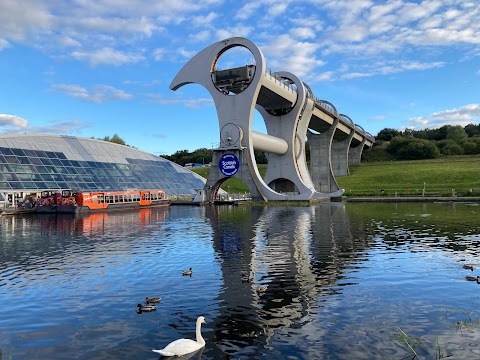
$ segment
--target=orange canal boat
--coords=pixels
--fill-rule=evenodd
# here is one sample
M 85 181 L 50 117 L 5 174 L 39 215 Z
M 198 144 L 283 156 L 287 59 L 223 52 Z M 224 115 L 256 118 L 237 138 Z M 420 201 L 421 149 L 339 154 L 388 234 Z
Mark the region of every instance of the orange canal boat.
M 104 211 L 151 207 L 168 206 L 170 203 L 167 198 L 164 190 L 139 190 L 117 191 L 98 191 L 86 192 L 65 190 L 61 193 L 43 192 L 41 198 L 37 199 L 36 208 L 36 213 L 72 213 L 94 211 Z

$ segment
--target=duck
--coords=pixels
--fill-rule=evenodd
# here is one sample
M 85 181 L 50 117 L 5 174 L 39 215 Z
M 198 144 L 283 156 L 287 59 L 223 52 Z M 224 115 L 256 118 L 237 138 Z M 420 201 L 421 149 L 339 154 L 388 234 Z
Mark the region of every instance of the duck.
M 472 271 L 474 270 L 473 265 L 469 265 L 465 264 L 464 266 L 463 264 L 463 269 L 471 270 Z
M 151 298 L 147 297 L 145 299 L 145 303 L 148 304 L 155 303 L 159 303 L 161 299 L 160 297 L 155 297 Z
M 139 313 L 144 312 L 151 312 L 156 311 L 156 307 L 155 305 L 147 304 L 137 304 L 137 308 Z
M 176 340 L 168 344 L 165 348 L 157 350 L 153 349 L 152 351 L 161 355 L 162 356 L 180 356 L 191 353 L 197 351 L 205 346 L 205 341 L 202 336 L 201 331 L 201 325 L 206 323 L 204 316 L 199 316 L 196 321 L 196 340 L 187 339 L 183 338 Z
M 259 286 L 256 290 L 257 293 L 263 293 L 267 291 L 268 287 L 266 286 Z
M 187 269 L 189 270 L 184 270 L 182 274 L 184 276 L 191 276 L 192 274 L 192 268 Z
M 480 276 L 475 276 L 477 277 L 471 276 L 467 276 L 465 277 L 467 281 L 478 281 L 476 282 L 480 283 Z

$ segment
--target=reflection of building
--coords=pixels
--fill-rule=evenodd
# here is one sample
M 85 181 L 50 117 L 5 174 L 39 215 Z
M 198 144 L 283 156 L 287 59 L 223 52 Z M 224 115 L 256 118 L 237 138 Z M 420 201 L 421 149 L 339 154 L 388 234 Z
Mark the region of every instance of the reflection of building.
M 221 309 L 218 317 L 214 319 L 215 324 L 217 344 L 246 343 L 252 347 L 259 343 L 267 344 L 286 328 L 298 328 L 309 323 L 311 319 L 310 314 L 317 312 L 319 308 L 333 305 L 326 304 L 324 298 L 341 294 L 346 284 L 342 282 L 343 272 L 349 269 L 352 263 L 357 264 L 360 251 L 366 246 L 364 241 L 353 238 L 343 203 L 325 203 L 310 207 L 206 207 L 206 215 L 212 227 L 214 248 L 221 263 L 224 290 L 219 296 L 228 306 Z M 225 329 L 235 329 L 235 339 L 231 339 Z M 314 336 L 319 337 L 326 329 L 317 328 Z M 256 290 L 261 286 L 267 289 L 260 293 Z
M 104 141 L 70 136 L 38 135 L 0 135 L 0 193 L 8 194 L 8 200 L 12 203 L 15 197 L 23 197 L 27 194 L 50 190 L 74 189 L 81 191 L 109 191 L 135 189 L 165 189 L 168 196 L 180 194 L 195 194 L 195 188 L 203 188 L 205 181 L 201 177 L 186 169 L 165 159 L 144 152 L 134 148 Z
M 158 207 L 156 208 L 147 208 L 136 210 L 129 210 L 106 212 L 97 212 L 77 214 L 40 214 L 34 217 L 5 217 L 2 223 L 3 229 L 3 235 L 6 240 L 14 239 L 19 236 L 15 231 L 24 227 L 37 227 L 39 239 L 42 239 L 44 235 L 57 234 L 59 233 L 64 234 L 65 239 L 72 237 L 81 237 L 89 240 L 100 241 L 112 234 L 120 233 L 126 236 L 132 236 L 133 239 L 137 233 L 153 225 L 165 222 L 166 216 L 168 209 L 164 207 Z M 23 244 L 27 246 L 30 242 Z

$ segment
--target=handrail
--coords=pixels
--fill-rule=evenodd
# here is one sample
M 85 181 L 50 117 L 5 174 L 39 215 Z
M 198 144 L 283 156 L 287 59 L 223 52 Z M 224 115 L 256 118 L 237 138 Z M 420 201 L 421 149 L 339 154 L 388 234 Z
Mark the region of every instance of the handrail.
M 352 119 L 348 116 L 344 114 L 340 114 L 339 117 L 339 118 L 345 122 L 349 125 L 350 125 L 352 129 L 356 126 L 355 125 Z
M 285 80 L 285 79 L 270 70 L 269 71 L 268 73 L 267 70 L 264 74 L 265 76 L 268 75 L 276 83 L 278 80 L 279 85 L 283 86 L 286 90 L 288 90 L 292 93 L 296 92 L 297 91 L 293 88 L 292 84 L 290 84 L 283 80 Z
M 334 105 L 328 101 L 326 100 L 321 100 L 317 98 L 315 100 L 316 104 L 317 104 L 321 107 L 337 117 L 338 117 L 338 112 Z
M 363 135 L 367 134 L 366 133 L 366 132 L 363 128 L 363 127 L 357 124 L 355 124 L 355 130 L 362 134 Z

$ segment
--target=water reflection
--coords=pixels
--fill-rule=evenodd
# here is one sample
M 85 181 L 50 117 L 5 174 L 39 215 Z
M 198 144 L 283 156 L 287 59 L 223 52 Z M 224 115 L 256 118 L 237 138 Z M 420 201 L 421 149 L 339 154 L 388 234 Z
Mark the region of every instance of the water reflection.
M 191 359 L 245 358 L 306 359 L 401 359 L 413 355 L 401 337 L 402 332 L 419 341 L 415 350 L 423 358 L 435 358 L 439 342 L 441 354 L 461 358 L 475 358 L 479 342 L 479 298 L 474 293 L 480 289 L 476 283 L 465 281 L 465 263 L 474 265 L 473 275 L 480 274 L 478 207 L 468 204 L 353 204 L 334 203 L 305 207 L 237 206 L 179 207 L 74 216 L 0 217 L 0 307 L 11 311 L 0 313 L 0 349 L 14 359 L 115 358 L 156 358 L 150 351 L 181 337 L 193 338 L 195 318 L 202 315 L 208 320 L 203 333 L 208 345 Z M 155 312 L 137 315 L 135 306 L 147 296 L 163 297 Z M 182 270 L 193 267 L 193 276 L 182 277 Z

